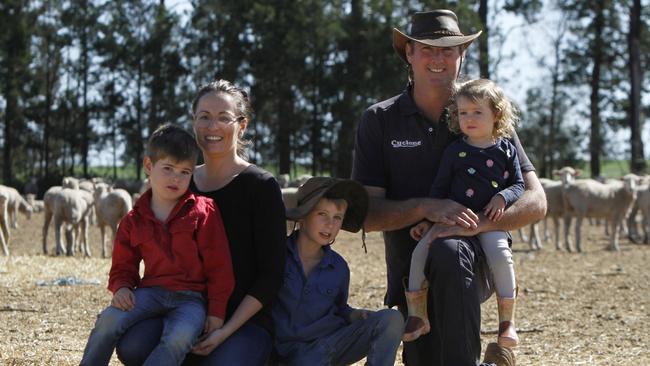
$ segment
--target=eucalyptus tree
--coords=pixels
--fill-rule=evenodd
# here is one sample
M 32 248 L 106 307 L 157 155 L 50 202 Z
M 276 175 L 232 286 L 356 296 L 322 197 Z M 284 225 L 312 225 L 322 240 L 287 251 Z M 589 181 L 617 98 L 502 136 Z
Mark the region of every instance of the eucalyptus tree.
M 590 92 L 589 101 L 590 136 L 589 141 L 590 169 L 593 177 L 601 175 L 601 158 L 605 147 L 603 139 L 603 110 L 612 110 L 613 98 L 607 98 L 604 94 L 615 89 L 620 77 L 620 68 L 617 68 L 616 62 L 621 51 L 622 37 L 619 13 L 616 8 L 616 0 L 567 0 L 560 3 L 561 10 L 567 14 L 571 23 L 570 27 L 573 37 L 569 43 L 570 47 L 566 55 L 567 72 L 566 79 L 576 84 L 588 86 Z
M 643 124 L 641 118 L 642 102 L 641 95 L 643 80 L 642 53 L 642 30 L 643 26 L 641 14 L 642 13 L 641 0 L 632 0 L 632 4 L 629 9 L 629 29 L 628 34 L 629 74 L 630 84 L 628 117 L 631 134 L 630 138 L 631 146 L 631 171 L 635 173 L 640 173 L 646 170 L 646 163 L 644 155 L 644 146 L 641 137 Z M 647 55 L 650 48 L 645 47 L 645 54 Z M 644 66 L 648 66 L 647 57 Z

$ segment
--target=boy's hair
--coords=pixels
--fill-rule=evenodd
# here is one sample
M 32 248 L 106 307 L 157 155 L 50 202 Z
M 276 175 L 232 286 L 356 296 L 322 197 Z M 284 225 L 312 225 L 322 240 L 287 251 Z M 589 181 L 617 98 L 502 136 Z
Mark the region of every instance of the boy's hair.
M 349 201 L 348 203 L 348 198 L 339 192 L 333 191 L 328 191 L 324 194 L 323 198 L 324 198 L 330 201 L 339 209 L 343 208 L 345 203 L 346 210 L 344 211 L 347 211 L 347 207 L 351 206 Z
M 166 123 L 158 127 L 151 135 L 147 145 L 146 154 L 154 163 L 159 160 L 165 158 L 170 158 L 176 161 L 190 161 L 195 164 L 199 154 L 199 150 L 195 138 L 187 131 L 178 125 L 170 123 Z
M 516 109 L 509 99 L 505 95 L 500 87 L 493 82 L 487 79 L 477 79 L 463 83 L 457 84 L 454 93 L 453 102 L 450 108 L 451 115 L 449 129 L 456 133 L 462 133 L 460 128 L 457 105 L 457 101 L 459 97 L 464 97 L 474 102 L 482 100 L 486 100 L 494 113 L 495 119 L 493 134 L 494 138 L 511 137 L 518 120 L 518 114 Z

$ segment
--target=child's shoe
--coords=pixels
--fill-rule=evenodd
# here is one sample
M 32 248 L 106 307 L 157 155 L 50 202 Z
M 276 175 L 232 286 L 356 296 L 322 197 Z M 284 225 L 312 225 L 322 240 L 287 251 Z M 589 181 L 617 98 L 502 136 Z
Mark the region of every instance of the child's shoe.
M 499 346 L 510 348 L 516 347 L 519 341 L 514 322 L 514 318 L 516 298 L 505 298 L 497 297 L 498 307 L 499 329 L 497 342 Z
M 427 306 L 428 286 L 428 282 L 424 281 L 420 290 L 414 291 L 405 291 L 405 293 L 408 309 L 408 315 L 402 340 L 405 342 L 415 341 L 420 335 L 427 334 L 430 330 L 430 324 L 428 319 Z

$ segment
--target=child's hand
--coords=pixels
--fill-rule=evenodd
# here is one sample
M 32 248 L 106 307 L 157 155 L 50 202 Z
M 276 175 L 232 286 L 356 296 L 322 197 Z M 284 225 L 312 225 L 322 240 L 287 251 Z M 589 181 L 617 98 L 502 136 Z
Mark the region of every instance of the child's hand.
M 492 197 L 489 203 L 485 206 L 484 211 L 485 216 L 489 218 L 490 220 L 495 221 L 499 221 L 503 216 L 506 204 L 504 199 L 501 195 L 497 194 Z
M 129 288 L 123 287 L 115 292 L 112 299 L 111 304 L 114 307 L 119 309 L 123 311 L 128 311 L 132 309 L 135 305 L 135 298 L 133 292 Z
M 223 326 L 224 320 L 218 317 L 210 315 L 206 317 L 205 323 L 203 331 L 204 334 L 208 334 L 215 330 L 220 328 Z
M 374 312 L 373 311 L 365 309 L 355 309 L 350 312 L 349 319 L 350 317 L 350 323 L 356 322 L 356 321 L 360 320 L 367 319 L 370 314 Z
M 425 233 L 427 232 L 432 225 L 432 223 L 428 221 L 424 220 L 419 223 L 410 229 L 410 234 L 413 239 L 417 241 L 420 241 Z

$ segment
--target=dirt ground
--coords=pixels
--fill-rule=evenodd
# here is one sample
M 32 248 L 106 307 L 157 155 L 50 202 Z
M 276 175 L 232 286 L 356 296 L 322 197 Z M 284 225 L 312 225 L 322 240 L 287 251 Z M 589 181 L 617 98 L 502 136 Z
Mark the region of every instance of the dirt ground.
M 550 242 L 539 252 L 529 251 L 527 245 L 517 241 L 514 246 L 517 274 L 520 287 L 517 320 L 521 341 L 516 353 L 518 365 L 641 365 L 650 363 L 650 269 L 650 246 L 634 245 L 623 239 L 620 252 L 605 252 L 606 241 L 601 228 L 586 226 L 585 231 L 584 252 L 579 254 L 556 251 Z M 109 303 L 111 294 L 105 289 L 110 260 L 100 258 L 99 229 L 91 227 L 90 240 L 94 257 L 90 258 L 46 256 L 42 254 L 41 234 L 42 214 L 36 214 L 30 222 L 21 216 L 18 229 L 12 231 L 9 257 L 0 256 L 0 365 L 76 365 L 80 360 L 86 340 L 97 313 Z M 334 247 L 349 261 L 352 277 L 350 302 L 352 306 L 374 309 L 381 308 L 385 285 L 385 269 L 383 243 L 379 234 L 373 233 L 368 236 L 368 254 L 364 255 L 359 235 L 342 233 Z M 495 300 L 491 299 L 483 305 L 483 348 L 496 337 L 494 333 L 497 325 Z M 51 281 L 68 277 L 100 284 L 65 286 L 40 286 L 39 281 Z M 49 251 L 53 250 L 54 238 L 50 227 Z

